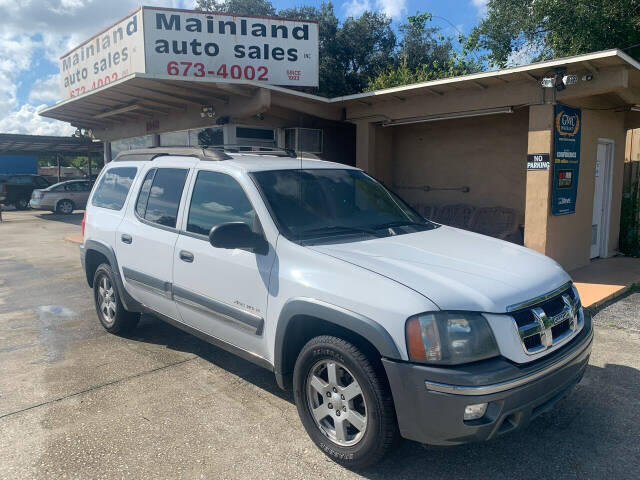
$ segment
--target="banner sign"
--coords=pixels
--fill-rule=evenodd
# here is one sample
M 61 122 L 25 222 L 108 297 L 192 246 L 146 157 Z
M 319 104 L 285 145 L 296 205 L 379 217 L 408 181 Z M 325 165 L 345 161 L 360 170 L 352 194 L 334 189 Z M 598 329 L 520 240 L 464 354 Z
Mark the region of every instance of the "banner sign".
M 142 12 L 138 10 L 132 14 L 88 40 L 70 52 L 60 58 L 61 99 L 64 100 L 82 95 L 133 73 L 145 71 Z
M 550 155 L 547 153 L 540 154 L 531 154 L 527 155 L 527 170 L 549 170 L 550 164 Z
M 581 126 L 581 110 L 562 105 L 556 105 L 554 121 L 554 150 L 552 198 L 552 203 L 551 207 L 553 215 L 562 215 L 575 213 L 575 207 L 577 195 L 580 154 Z
M 275 18 L 244 16 L 150 7 L 143 7 L 87 41 L 60 59 L 62 100 L 82 95 L 134 73 L 145 73 L 183 77 L 197 77 L 220 82 L 245 80 L 285 86 L 319 86 L 318 26 L 316 22 Z

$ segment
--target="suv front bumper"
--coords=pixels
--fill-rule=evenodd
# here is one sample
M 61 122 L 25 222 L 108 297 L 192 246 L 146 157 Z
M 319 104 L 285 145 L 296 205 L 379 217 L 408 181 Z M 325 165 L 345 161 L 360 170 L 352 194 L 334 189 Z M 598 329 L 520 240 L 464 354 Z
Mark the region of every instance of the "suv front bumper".
M 534 418 L 551 408 L 556 402 L 566 396 L 581 379 L 588 363 L 593 337 L 591 317 L 585 309 L 584 314 L 585 324 L 580 333 L 565 346 L 532 366 L 518 366 L 502 358 L 494 359 L 466 366 L 436 367 L 382 359 L 391 386 L 400 432 L 404 438 L 433 445 L 453 445 L 477 441 L 484 441 L 525 426 Z M 480 420 L 463 421 L 465 406 L 488 402 L 487 412 Z

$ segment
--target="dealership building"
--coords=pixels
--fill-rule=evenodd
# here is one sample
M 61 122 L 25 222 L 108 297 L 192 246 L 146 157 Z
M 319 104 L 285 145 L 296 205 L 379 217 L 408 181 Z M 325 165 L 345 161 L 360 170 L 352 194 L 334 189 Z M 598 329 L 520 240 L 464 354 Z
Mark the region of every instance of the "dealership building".
M 142 7 L 61 58 L 62 101 L 40 113 L 90 131 L 103 142 L 107 162 L 124 149 L 153 146 L 236 144 L 249 148 L 279 147 L 312 153 L 324 159 L 357 166 L 383 181 L 427 217 L 520 243 L 554 258 L 569 271 L 589 263 L 592 258 L 614 256 L 618 245 L 627 131 L 640 126 L 640 64 L 618 49 L 336 98 L 324 98 L 307 92 L 318 82 L 318 31 L 314 22 L 226 15 Z

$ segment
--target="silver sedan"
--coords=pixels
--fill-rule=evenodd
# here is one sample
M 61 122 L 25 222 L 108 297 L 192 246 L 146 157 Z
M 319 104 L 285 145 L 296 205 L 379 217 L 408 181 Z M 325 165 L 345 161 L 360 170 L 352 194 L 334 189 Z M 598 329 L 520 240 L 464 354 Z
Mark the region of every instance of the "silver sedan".
M 93 184 L 87 180 L 71 180 L 54 184 L 47 188 L 33 190 L 30 202 L 30 206 L 35 209 L 46 210 L 64 214 L 70 214 L 75 210 L 84 209 L 90 193 Z

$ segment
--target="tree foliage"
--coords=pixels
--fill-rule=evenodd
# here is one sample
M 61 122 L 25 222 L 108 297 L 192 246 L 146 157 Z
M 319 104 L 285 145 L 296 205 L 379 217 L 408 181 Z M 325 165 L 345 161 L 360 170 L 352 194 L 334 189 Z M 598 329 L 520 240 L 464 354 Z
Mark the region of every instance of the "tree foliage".
M 358 93 L 371 88 L 380 88 L 478 71 L 479 64 L 468 59 L 466 51 L 456 52 L 451 38 L 443 36 L 440 29 L 426 25 L 432 18 L 428 12 L 411 16 L 398 28 L 399 36 L 393 30 L 390 17 L 382 13 L 366 11 L 358 17 L 349 17 L 340 23 L 331 2 L 324 2 L 319 6 L 300 6 L 277 11 L 269 0 L 197 0 L 197 9 L 251 15 L 276 15 L 287 18 L 318 21 L 319 30 L 319 94 L 331 97 Z
M 640 58 L 640 29 L 640 0 L 489 0 L 487 7 L 487 14 L 473 31 L 469 39 L 468 46 L 488 50 L 491 63 L 500 67 L 507 66 L 512 58 L 524 52 L 535 60 L 541 60 L 557 57 L 569 56 L 612 48 L 625 48 L 630 55 Z

